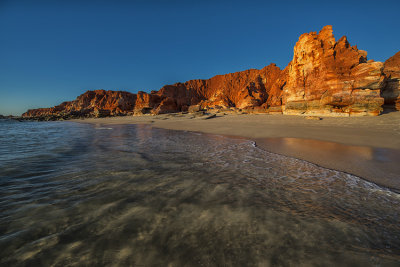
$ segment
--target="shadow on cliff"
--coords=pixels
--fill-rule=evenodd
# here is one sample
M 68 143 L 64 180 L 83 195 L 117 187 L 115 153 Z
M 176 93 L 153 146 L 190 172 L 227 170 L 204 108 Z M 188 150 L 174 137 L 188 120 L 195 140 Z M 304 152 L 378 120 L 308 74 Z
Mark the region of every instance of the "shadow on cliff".
M 383 106 L 383 110 L 381 114 L 380 115 L 388 114 L 394 112 L 400 112 L 394 107 L 396 106 L 390 105 L 383 105 L 382 108 Z

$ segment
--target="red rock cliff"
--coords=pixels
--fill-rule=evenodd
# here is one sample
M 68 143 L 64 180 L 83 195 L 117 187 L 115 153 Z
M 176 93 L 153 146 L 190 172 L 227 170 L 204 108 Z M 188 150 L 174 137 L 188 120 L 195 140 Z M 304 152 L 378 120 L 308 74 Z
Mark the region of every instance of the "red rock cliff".
M 385 104 L 394 107 L 398 110 L 400 110 L 400 52 L 398 52 L 390 58 L 385 62 L 384 70 L 385 76 L 386 74 L 387 79 L 386 83 L 382 91 L 382 95 L 385 100 Z
M 380 95 L 380 91 L 384 85 L 385 77 L 383 73 L 383 63 L 379 62 L 367 61 L 367 52 L 350 45 L 345 36 L 336 41 L 333 35 L 331 26 L 325 26 L 318 34 L 314 32 L 301 35 L 295 47 L 293 59 L 289 65 L 287 84 L 284 88 L 283 97 L 283 105 L 284 114 L 295 114 L 340 115 L 379 115 L 384 100 Z
M 184 83 L 180 83 L 165 86 L 156 93 L 162 97 L 169 97 L 175 99 L 178 107 L 194 105 L 199 103 L 204 107 L 235 107 L 240 109 L 249 108 L 261 105 L 267 101 L 270 90 L 277 80 L 281 73 L 281 71 L 274 63 L 260 70 L 254 69 L 223 75 L 218 75 L 210 79 L 204 80 L 191 80 Z
M 117 115 L 124 114 L 129 111 L 133 111 L 136 99 L 136 95 L 128 92 L 116 91 L 95 90 L 93 91 L 88 91 L 77 97 L 77 99 L 73 101 L 65 102 L 57 106 L 50 108 L 44 108 L 29 110 L 21 116 L 26 117 L 32 117 L 62 115 L 71 115 L 82 116 L 92 114 Z
M 377 115 L 381 113 L 383 104 L 396 105 L 400 109 L 399 87 L 400 75 L 400 52 L 384 63 L 367 60 L 367 52 L 350 45 L 345 36 L 336 41 L 333 35 L 331 26 L 325 26 L 319 33 L 313 32 L 301 35 L 294 48 L 293 59 L 284 70 L 279 69 L 274 63 L 262 69 L 252 69 L 234 73 L 216 76 L 206 80 L 192 80 L 162 87 L 159 91 L 148 93 L 139 91 L 136 95 L 126 92 L 101 90 L 89 91 L 80 96 L 75 101 L 65 102 L 52 108 L 29 110 L 22 115 L 26 117 L 55 116 L 66 114 L 71 114 L 75 116 L 103 116 L 110 115 L 151 113 L 155 114 L 185 111 L 192 105 L 199 105 L 203 108 L 225 108 L 234 107 L 259 112 L 281 112 L 285 114 L 322 115 L 334 116 Z

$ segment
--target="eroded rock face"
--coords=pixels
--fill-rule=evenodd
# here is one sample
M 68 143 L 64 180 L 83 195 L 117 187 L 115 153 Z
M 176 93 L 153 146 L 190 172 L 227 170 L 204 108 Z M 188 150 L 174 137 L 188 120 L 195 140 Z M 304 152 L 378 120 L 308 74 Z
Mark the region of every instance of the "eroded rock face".
M 132 112 L 136 99 L 136 95 L 128 92 L 118 91 L 95 90 L 93 91 L 88 91 L 77 97 L 77 99 L 73 101 L 65 102 L 57 106 L 50 108 L 44 108 L 29 110 L 21 116 L 26 117 L 55 116 L 73 116 L 80 117 L 88 115 L 101 116 L 112 115 L 112 116 L 125 114 L 128 112 Z
M 169 97 L 165 97 L 161 102 L 154 110 L 155 115 L 156 114 L 160 114 L 177 112 L 179 109 L 174 98 Z
M 149 94 L 145 92 L 141 91 L 140 90 L 137 94 L 135 103 L 134 104 L 134 110 L 135 112 L 142 111 L 143 113 L 147 113 L 146 110 L 151 110 L 155 108 L 161 103 L 162 99 L 161 97 L 155 94 Z
M 382 91 L 382 95 L 385 101 L 385 104 L 393 107 L 400 111 L 400 52 L 398 52 L 386 61 L 384 65 L 384 72 L 387 78 L 386 83 Z
M 55 116 L 62 116 L 66 114 L 71 117 L 92 116 L 111 116 L 129 114 L 141 115 L 146 114 L 157 114 L 192 110 L 195 106 L 199 110 L 207 109 L 226 110 L 233 108 L 246 112 L 257 113 L 264 112 L 303 115 L 334 116 L 377 115 L 381 112 L 383 104 L 393 105 L 400 109 L 399 84 L 400 78 L 400 52 L 384 63 L 367 60 L 367 52 L 350 45 L 345 36 L 336 41 L 333 35 L 331 26 L 325 26 L 319 33 L 313 32 L 301 35 L 294 48 L 293 59 L 283 71 L 273 63 L 261 69 L 253 69 L 217 76 L 204 80 L 192 80 L 162 87 L 159 91 L 152 91 L 148 93 L 140 91 L 136 94 L 126 92 L 98 90 L 86 92 L 73 101 L 63 103 L 52 108 L 29 110 L 22 115 L 26 117 Z
M 367 61 L 367 52 L 350 45 L 345 36 L 336 42 L 332 32 L 332 26 L 325 26 L 319 33 L 313 32 L 301 35 L 294 49 L 293 59 L 289 65 L 287 83 L 283 91 L 283 114 L 303 114 L 326 115 L 377 115 L 382 111 L 383 98 L 379 95 L 385 79 L 383 72 L 383 63 L 379 62 Z
M 234 107 L 241 109 L 252 107 L 259 106 L 266 102 L 269 91 L 281 73 L 281 70 L 274 63 L 260 70 L 254 69 L 222 75 L 218 75 L 206 80 L 191 80 L 184 83 L 180 83 L 164 86 L 157 94 L 163 97 L 170 97 L 176 99 L 178 108 L 184 106 L 188 106 L 200 104 L 202 108 L 206 108 L 217 107 L 221 108 Z
M 50 116 L 64 114 L 72 114 L 84 116 L 101 116 L 133 113 L 137 115 L 142 115 L 148 113 L 157 114 L 184 111 L 188 110 L 189 106 L 198 105 L 203 109 L 210 108 L 223 108 L 236 107 L 240 109 L 251 108 L 260 106 L 266 102 L 268 97 L 268 93 L 281 73 L 281 71 L 274 63 L 260 70 L 254 69 L 223 75 L 219 75 L 207 80 L 191 80 L 184 83 L 177 83 L 173 85 L 166 85 L 159 90 L 148 93 L 140 91 L 136 94 L 132 94 L 127 92 L 99 90 L 92 91 L 88 91 L 80 96 L 74 101 L 66 102 L 52 108 L 30 110 L 23 114 L 24 117 L 31 117 Z

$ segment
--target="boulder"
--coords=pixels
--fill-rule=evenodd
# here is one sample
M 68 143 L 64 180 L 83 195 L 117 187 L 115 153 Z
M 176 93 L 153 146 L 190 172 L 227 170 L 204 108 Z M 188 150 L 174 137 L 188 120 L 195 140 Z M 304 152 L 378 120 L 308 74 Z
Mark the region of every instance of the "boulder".
M 319 120 L 317 121 L 322 120 L 322 118 L 315 116 L 306 116 L 306 119 L 309 120 Z
M 206 120 L 209 119 L 216 118 L 216 114 L 211 114 L 206 116 L 202 119 Z
M 188 112 L 191 113 L 199 112 L 201 110 L 201 106 L 199 105 L 192 105 L 188 107 Z

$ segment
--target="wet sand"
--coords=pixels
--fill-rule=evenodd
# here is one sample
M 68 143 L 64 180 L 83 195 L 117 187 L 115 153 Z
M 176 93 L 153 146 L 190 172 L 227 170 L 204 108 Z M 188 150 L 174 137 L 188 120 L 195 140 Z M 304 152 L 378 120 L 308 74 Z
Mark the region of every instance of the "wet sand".
M 214 134 L 244 137 L 256 141 L 257 146 L 268 151 L 305 160 L 327 168 L 338 170 L 353 174 L 375 183 L 395 190 L 400 192 L 400 112 L 393 112 L 374 117 L 331 118 L 327 117 L 322 120 L 310 120 L 300 116 L 294 116 L 259 114 L 217 114 L 216 118 L 206 119 L 199 117 L 194 118 L 189 114 L 172 114 L 152 116 L 148 115 L 77 120 L 73 121 L 102 125 L 117 124 L 150 124 L 154 127 L 177 130 L 195 131 Z

